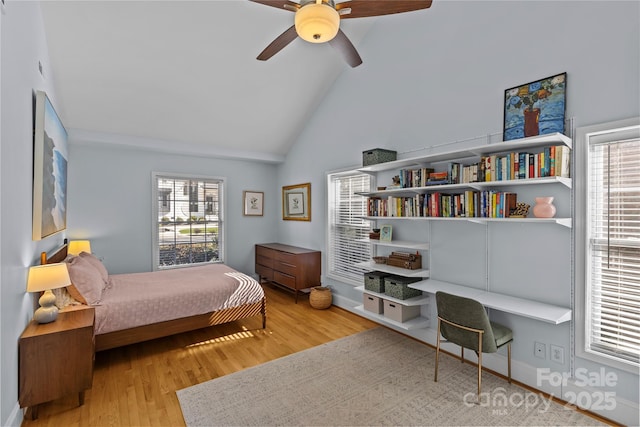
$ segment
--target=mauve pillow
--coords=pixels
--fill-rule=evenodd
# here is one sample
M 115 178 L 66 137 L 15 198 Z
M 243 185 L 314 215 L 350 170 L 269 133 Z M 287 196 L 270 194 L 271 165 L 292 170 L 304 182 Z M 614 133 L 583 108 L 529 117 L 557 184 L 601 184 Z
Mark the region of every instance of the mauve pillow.
M 100 272 L 102 278 L 105 283 L 105 285 L 108 284 L 108 272 L 106 268 L 99 258 L 92 254 L 87 252 L 82 252 L 78 255 L 87 261 L 95 268 Z
M 70 277 L 72 284 L 66 288 L 73 298 L 86 304 L 92 305 L 96 304 L 100 301 L 105 284 L 100 273 L 95 267 L 82 257 L 75 257 L 67 262 Z

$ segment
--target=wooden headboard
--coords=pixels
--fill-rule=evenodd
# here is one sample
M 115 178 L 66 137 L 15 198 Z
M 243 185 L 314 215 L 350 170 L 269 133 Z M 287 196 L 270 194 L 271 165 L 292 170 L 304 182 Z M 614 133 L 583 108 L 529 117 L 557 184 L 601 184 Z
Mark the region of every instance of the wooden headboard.
M 68 245 L 65 238 L 65 243 L 59 248 L 52 252 L 50 256 L 45 252 L 41 252 L 41 265 L 61 262 L 65 260 L 67 256 Z

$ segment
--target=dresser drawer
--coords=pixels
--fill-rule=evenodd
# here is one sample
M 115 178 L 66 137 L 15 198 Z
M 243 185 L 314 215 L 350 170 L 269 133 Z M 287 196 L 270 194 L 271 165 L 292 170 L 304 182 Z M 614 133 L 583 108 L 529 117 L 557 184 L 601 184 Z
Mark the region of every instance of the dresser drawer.
M 297 264 L 297 255 L 295 254 L 278 251 L 276 251 L 275 256 L 275 260 L 291 265 L 295 267 Z
M 260 246 L 256 246 L 256 255 L 260 257 L 265 257 L 269 258 L 274 259 L 278 251 L 268 248 Z
M 275 270 L 291 276 L 297 276 L 297 267 L 288 263 L 280 261 L 275 261 L 274 264 L 273 269 Z
M 272 269 L 264 266 L 262 265 L 256 264 L 255 268 L 255 272 L 261 277 L 267 280 L 272 281 L 273 279 L 273 273 L 274 273 Z
M 274 281 L 282 285 L 289 287 L 293 289 L 296 289 L 296 278 L 293 276 L 288 275 L 283 273 L 279 271 L 274 271 L 273 274 L 273 281 Z
M 274 262 L 273 258 L 267 257 L 263 255 L 258 254 L 256 257 L 256 263 L 263 266 L 271 268 L 273 268 Z

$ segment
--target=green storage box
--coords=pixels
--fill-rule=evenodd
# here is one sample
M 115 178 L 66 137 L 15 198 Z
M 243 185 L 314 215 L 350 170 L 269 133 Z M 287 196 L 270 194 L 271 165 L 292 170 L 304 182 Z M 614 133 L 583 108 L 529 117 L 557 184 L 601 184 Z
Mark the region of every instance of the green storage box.
M 366 166 L 393 161 L 397 160 L 397 152 L 390 150 L 375 148 L 377 149 L 372 149 L 363 151 L 363 166 Z
M 390 275 L 390 274 L 377 271 L 371 271 L 373 272 L 364 273 L 364 279 L 365 289 L 374 292 L 381 293 L 385 293 L 385 284 L 384 279 Z
M 391 297 L 403 300 L 422 295 L 422 291 L 408 287 L 408 285 L 423 280 L 420 278 L 414 278 L 398 276 L 392 276 L 394 275 L 384 278 L 384 293 Z

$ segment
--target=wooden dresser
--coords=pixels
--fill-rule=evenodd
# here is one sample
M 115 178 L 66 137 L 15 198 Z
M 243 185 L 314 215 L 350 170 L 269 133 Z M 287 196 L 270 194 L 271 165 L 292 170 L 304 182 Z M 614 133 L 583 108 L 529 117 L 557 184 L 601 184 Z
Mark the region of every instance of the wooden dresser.
M 268 243 L 264 244 L 256 244 L 255 251 L 255 271 L 259 277 L 259 281 L 266 280 L 285 287 L 295 292 L 295 300 L 297 304 L 299 290 L 303 289 L 320 286 L 321 264 L 321 252 L 314 250 L 277 243 Z

